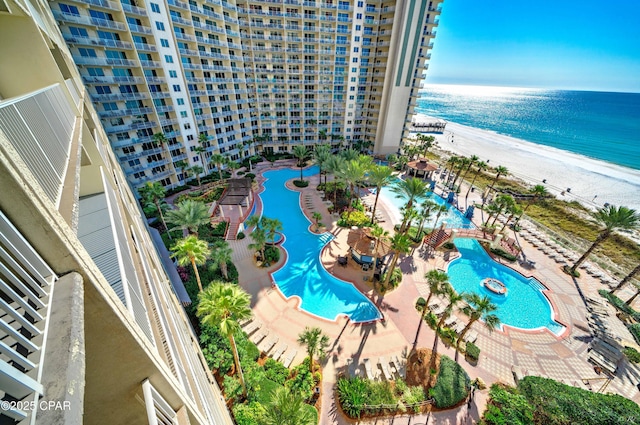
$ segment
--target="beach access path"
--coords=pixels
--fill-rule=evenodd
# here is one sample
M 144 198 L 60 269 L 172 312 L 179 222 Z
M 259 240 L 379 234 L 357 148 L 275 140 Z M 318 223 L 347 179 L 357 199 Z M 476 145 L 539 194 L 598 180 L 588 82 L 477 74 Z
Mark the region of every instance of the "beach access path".
M 324 266 L 338 277 L 350 281 L 381 310 L 386 320 L 365 324 L 355 324 L 342 317 L 330 322 L 299 310 L 297 299 L 287 299 L 274 287 L 269 273 L 279 268 L 285 259 L 268 269 L 256 268 L 253 252 L 248 248 L 251 238 L 230 242 L 233 252 L 233 260 L 239 271 L 240 285 L 252 295 L 252 307 L 254 315 L 272 335 L 277 335 L 280 342 L 297 351 L 293 364 L 299 364 L 306 355 L 305 350 L 296 340 L 306 326 L 319 326 L 330 338 L 329 353 L 323 365 L 320 424 L 352 424 L 336 407 L 334 385 L 340 375 L 364 375 L 363 359 L 370 359 L 375 371 L 379 368 L 376 362 L 379 357 L 391 358 L 396 355 L 404 359 L 412 346 L 421 317 L 414 307 L 417 298 L 428 296 L 428 286 L 424 274 L 429 270 L 442 267 L 446 263 L 441 254 L 418 248 L 413 256 L 400 257 L 399 265 L 403 272 L 403 281 L 397 289 L 382 296 L 375 295 L 369 282 L 363 279 L 371 273 L 364 272 L 350 261 L 348 267 L 338 266 L 337 257 L 346 255 L 348 248 L 346 241 L 348 230 L 336 227 L 336 216 L 331 215 L 315 186 L 317 175 L 310 177 L 312 184 L 300 190 L 303 201 L 301 206 L 309 218 L 313 210 L 322 213 L 322 221 L 336 237 L 322 250 L 321 257 Z M 586 318 L 588 313 L 578 290 L 578 284 L 584 294 L 597 297 L 597 290 L 603 287 L 594 277 L 586 276 L 575 282 L 563 273 L 555 262 L 525 241 L 521 241 L 527 257 L 537 263 L 534 270 L 519 269 L 526 274 L 533 274 L 552 291 L 549 297 L 557 308 L 559 321 L 567 326 L 567 332 L 559 338 L 548 331 L 528 332 L 513 330 L 489 332 L 478 322 L 472 327 L 480 334 L 476 343 L 481 349 L 480 361 L 474 367 L 461 356 L 460 362 L 472 379 L 480 377 L 489 385 L 495 381 L 514 385 L 512 366 L 518 366 L 528 375 L 546 376 L 573 385 L 583 387 L 582 378 L 600 378 L 587 360 L 587 349 L 591 336 Z M 485 409 L 488 390 L 476 392 L 476 399 L 471 405 L 429 415 L 408 416 L 357 422 L 362 424 L 413 423 L 443 424 L 474 423 Z M 639 403 L 640 394 L 635 386 L 640 380 L 640 371 L 625 363 L 607 389 Z M 422 326 L 418 342 L 418 347 L 431 347 L 435 333 L 427 326 Z M 441 343 L 439 352 L 454 359 L 454 350 Z M 383 211 L 387 220 L 380 224 L 390 231 L 393 225 L 387 212 Z M 256 167 L 257 181 L 261 182 L 260 172 L 273 168 L 269 165 Z M 590 381 L 596 391 L 602 381 Z M 292 164 L 283 162 L 275 164 L 276 168 Z

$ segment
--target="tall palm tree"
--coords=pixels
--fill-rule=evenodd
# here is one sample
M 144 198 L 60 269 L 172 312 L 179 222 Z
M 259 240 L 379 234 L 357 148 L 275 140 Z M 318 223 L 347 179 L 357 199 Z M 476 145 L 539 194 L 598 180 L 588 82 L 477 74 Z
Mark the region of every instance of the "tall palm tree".
M 442 213 L 446 213 L 448 211 L 448 207 L 445 205 L 437 205 L 435 208 L 436 214 L 437 212 L 436 217 L 433 226 L 433 230 L 437 229 L 439 219 Z
M 429 287 L 429 294 L 425 302 L 421 316 L 419 325 L 413 345 L 414 350 L 417 346 L 419 335 L 422 325 L 429 309 L 429 303 L 433 295 L 440 295 L 445 293 L 450 286 L 448 275 L 444 272 L 435 269 L 428 272 L 424 275 Z
M 459 294 L 449 285 L 444 294 L 447 299 L 447 305 L 437 324 L 433 346 L 428 369 L 429 372 L 434 369 L 436 359 L 440 333 L 445 320 L 450 317 L 454 310 L 464 299 L 464 293 Z M 430 379 L 428 383 L 432 383 Z
M 421 235 L 424 228 L 424 223 L 431 217 L 431 212 L 438 204 L 434 201 L 430 199 L 427 199 L 422 203 L 421 208 L 422 208 L 419 213 L 420 223 L 417 234 L 419 236 Z
M 300 168 L 300 181 L 304 181 L 303 178 L 303 169 L 307 160 L 309 156 L 309 152 L 304 145 L 298 145 L 294 147 L 292 152 L 294 157 L 297 159 L 297 163 Z
M 375 226 L 371 229 L 371 235 L 374 239 L 373 261 L 372 262 L 373 264 L 372 271 L 375 276 L 377 265 L 377 258 L 376 254 L 380 243 L 388 240 L 389 232 L 377 225 L 373 225 Z M 372 279 L 374 290 L 376 289 L 375 278 L 373 281 Z
M 513 206 L 515 202 L 511 195 L 504 194 L 496 197 L 494 202 L 498 207 L 498 211 L 495 215 L 491 226 L 495 225 L 496 222 L 500 215 L 505 211 L 510 210 Z
M 508 204 L 505 209 L 505 214 L 508 213 L 509 215 L 503 226 L 500 231 L 504 231 L 505 229 L 509 224 L 516 216 L 520 216 L 523 214 L 523 210 L 519 205 L 514 202 L 513 204 Z
M 232 177 L 235 178 L 236 176 L 236 171 L 240 168 L 240 164 L 238 162 L 232 161 L 228 161 L 226 165 L 227 165 L 228 169 L 230 169 L 232 173 Z
M 227 241 L 221 239 L 214 242 L 211 246 L 212 251 L 211 258 L 213 267 L 219 268 L 225 280 L 229 281 L 228 270 L 228 265 L 232 260 L 232 254 L 233 252 L 229 245 Z
M 479 157 L 475 155 L 472 155 L 469 159 L 470 162 L 468 164 L 463 175 L 462 174 L 461 183 L 465 180 L 467 175 L 472 167 L 478 163 L 479 161 Z
M 263 216 L 261 221 L 260 226 L 264 228 L 266 237 L 268 242 L 272 242 L 275 240 L 275 236 L 277 232 L 282 232 L 283 228 L 282 222 L 278 219 L 265 217 Z
M 312 213 L 312 218 L 314 221 L 316 231 L 319 231 L 320 226 L 319 225 L 322 218 L 322 214 L 316 211 Z
M 368 182 L 376 188 L 376 193 L 371 219 L 371 224 L 374 224 L 375 215 L 377 207 L 378 198 L 382 187 L 389 185 L 394 181 L 393 172 L 391 168 L 387 166 L 375 165 L 368 172 L 366 178 Z
M 546 197 L 549 193 L 546 188 L 542 185 L 535 185 L 530 191 L 530 192 L 533 196 L 529 201 L 523 211 L 523 215 L 529 209 L 531 205 L 536 203 L 537 200 L 541 198 Z
M 468 158 L 464 157 L 460 162 L 460 166 L 458 170 L 457 174 L 452 185 L 455 190 L 455 188 L 457 183 L 460 178 L 460 185 L 464 179 L 464 177 L 468 171 L 474 164 L 474 162 L 472 158 Z M 464 172 L 463 174 L 463 170 L 465 170 Z M 476 156 L 473 157 L 477 158 Z
M 175 166 L 180 169 L 181 174 L 183 178 L 183 180 L 186 180 L 185 170 L 189 167 L 189 163 L 187 161 L 183 160 L 179 160 L 174 163 Z
M 176 259 L 179 265 L 184 266 L 190 263 L 192 265 L 196 278 L 199 289 L 202 293 L 203 288 L 197 267 L 197 265 L 204 265 L 209 257 L 211 256 L 211 252 L 206 241 L 200 240 L 195 235 L 190 235 L 185 238 L 176 241 L 176 244 L 170 250 L 174 253 L 170 256 Z
M 615 230 L 619 229 L 630 230 L 637 229 L 640 225 L 640 215 L 634 210 L 623 206 L 617 207 L 610 205 L 598 210 L 593 216 L 599 224 L 605 226 L 600 231 L 596 239 L 583 255 L 581 256 L 569 270 L 572 275 L 576 275 L 576 269 L 582 264 L 595 248 L 611 236 Z
M 497 166 L 495 169 L 496 174 L 493 180 L 489 186 L 488 188 L 488 192 L 492 191 L 499 178 L 508 174 L 508 170 L 506 167 L 502 166 Z M 487 197 L 483 197 L 483 201 L 482 205 L 484 206 L 486 198 Z
M 461 174 L 461 171 L 468 165 L 470 161 L 468 158 L 464 157 L 461 157 L 457 158 L 457 167 L 458 167 L 456 171 L 454 171 L 455 177 L 453 177 L 450 186 L 452 189 L 455 188 L 456 183 Z
M 477 163 L 476 161 L 476 172 L 469 186 L 465 196 L 465 209 L 468 205 L 468 202 L 467 202 L 469 194 L 475 182 L 481 171 L 482 171 L 486 170 L 488 166 L 486 162 L 482 161 L 478 161 Z
M 164 227 L 168 229 L 163 213 L 163 202 L 166 195 L 166 191 L 162 184 L 158 182 L 147 182 L 144 186 L 138 189 L 143 201 L 147 204 L 151 204 L 155 205 L 160 217 Z M 168 233 L 169 239 L 171 239 L 170 233 Z M 165 207 L 166 209 L 166 202 Z
M 333 191 L 333 202 L 337 207 L 337 198 L 338 182 L 340 179 L 340 175 L 341 171 L 346 165 L 345 160 L 341 156 L 335 155 L 329 158 L 325 166 L 327 168 L 327 172 L 333 175 L 334 190 Z M 325 176 L 325 185 L 326 183 L 326 174 Z
M 214 164 L 214 165 L 218 171 L 219 175 L 219 179 L 220 181 L 223 179 L 222 174 L 222 166 L 227 163 L 227 158 L 221 154 L 217 153 L 211 156 L 209 160 L 210 163 Z
M 252 231 L 250 235 L 254 243 L 249 244 L 247 248 L 252 249 L 259 253 L 263 262 L 265 257 L 265 250 L 267 239 L 266 233 L 264 227 L 256 226 Z
M 314 154 L 314 162 L 319 168 L 319 185 L 322 181 L 323 168 L 328 159 L 331 155 L 330 149 L 329 145 L 325 144 L 321 144 L 316 147 Z
M 456 344 L 456 352 L 455 359 L 457 362 L 460 345 L 461 342 L 474 323 L 481 319 L 482 319 L 486 328 L 491 332 L 500 325 L 500 320 L 493 312 L 497 310 L 497 307 L 488 296 L 474 293 L 463 294 L 464 299 L 468 304 L 462 308 L 462 312 L 469 317 L 469 321 L 460 334 Z
M 364 180 L 366 171 L 366 167 L 356 159 L 354 160 L 346 161 L 345 167 L 338 172 L 339 177 L 349 186 L 349 206 L 351 206 L 353 197 L 355 192 L 355 188 L 358 183 L 359 182 Z
M 243 390 L 243 394 L 246 398 L 247 392 L 246 385 L 242 371 L 239 357 L 234 335 L 241 330 L 239 322 L 250 318 L 252 314 L 250 307 L 250 295 L 237 285 L 229 283 L 213 282 L 208 287 L 206 291 L 200 293 L 199 297 L 199 301 L 196 314 L 200 317 L 203 324 L 218 327 L 222 333 L 226 335 L 229 340 L 231 346 L 234 359 L 236 372 L 238 375 Z
M 201 175 L 204 171 L 204 169 L 203 167 L 198 165 L 193 165 L 195 166 L 190 167 L 190 171 L 194 174 L 197 180 L 198 184 L 198 186 L 201 186 Z
M 167 212 L 167 222 L 175 226 L 171 230 L 179 229 L 186 230 L 190 233 L 198 236 L 198 227 L 209 224 L 210 218 L 208 208 L 203 202 L 189 199 L 178 204 L 178 208 Z
M 418 134 L 417 139 L 418 140 L 419 152 L 417 152 L 425 158 L 430 148 L 434 146 L 435 142 L 435 137 L 431 135 L 427 136 L 423 134 Z
M 345 150 L 340 152 L 340 154 L 347 162 L 349 161 L 356 160 L 360 156 L 359 152 L 353 149 L 349 148 Z
M 619 290 L 631 280 L 634 276 L 640 272 L 640 264 L 638 264 L 632 271 L 619 282 L 617 286 L 610 291 L 609 292 L 610 294 L 614 294 L 615 292 Z
M 411 240 L 406 234 L 396 233 L 391 240 L 391 248 L 394 253 L 389 267 L 386 273 L 386 277 L 384 283 L 386 287 L 389 283 L 390 279 L 396 266 L 398 260 L 401 254 L 408 253 L 411 247 Z
M 397 198 L 406 199 L 405 208 L 411 208 L 418 198 L 422 198 L 426 197 L 429 189 L 427 185 L 420 179 L 413 177 L 408 179 L 399 181 L 391 187 L 391 191 L 395 193 Z M 406 226 L 406 222 L 403 222 L 400 228 L 405 230 Z
M 264 411 L 263 421 L 265 425 L 316 425 L 316 420 L 315 415 L 305 407 L 305 400 L 297 393 L 292 391 L 286 386 L 282 386 L 275 389 L 271 395 L 271 399 Z
M 175 170 L 173 162 L 173 158 L 169 146 L 169 141 L 166 137 L 163 132 L 160 132 L 153 134 L 152 139 L 154 143 L 158 144 L 166 151 L 169 161 L 169 168 L 173 170 L 175 175 Z
M 329 337 L 323 333 L 321 328 L 315 327 L 312 328 L 307 326 L 302 333 L 299 334 L 298 339 L 298 343 L 306 346 L 307 351 L 310 361 L 310 371 L 313 372 L 313 358 L 316 357 L 322 360 L 326 354 L 326 350 L 329 344 Z
M 398 156 L 394 154 L 388 154 L 385 158 L 388 162 L 388 166 L 393 169 L 396 162 L 397 162 L 398 158 Z

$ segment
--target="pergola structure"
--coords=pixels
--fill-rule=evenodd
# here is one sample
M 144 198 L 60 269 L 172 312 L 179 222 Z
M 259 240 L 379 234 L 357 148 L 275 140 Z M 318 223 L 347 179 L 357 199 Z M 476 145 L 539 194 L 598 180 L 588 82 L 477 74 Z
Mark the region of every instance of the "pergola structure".
M 371 266 L 375 259 L 379 259 L 384 257 L 391 253 L 391 246 L 389 242 L 384 240 L 379 240 L 376 245 L 376 238 L 371 235 L 371 228 L 352 228 L 347 237 L 347 243 L 351 249 L 351 256 L 358 264 Z
M 429 163 L 425 158 L 420 158 L 418 159 L 407 163 L 407 173 L 416 177 L 420 177 L 424 179 L 432 180 L 433 172 L 437 170 L 438 166 L 433 163 Z

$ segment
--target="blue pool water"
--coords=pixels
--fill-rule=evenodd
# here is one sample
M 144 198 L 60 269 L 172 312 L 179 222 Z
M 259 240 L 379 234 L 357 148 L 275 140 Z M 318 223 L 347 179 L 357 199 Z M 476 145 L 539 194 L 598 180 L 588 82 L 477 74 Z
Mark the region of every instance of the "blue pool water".
M 310 313 L 333 321 L 340 315 L 348 315 L 353 322 L 363 322 L 382 318 L 379 310 L 351 284 L 336 278 L 327 272 L 320 262 L 320 250 L 334 237 L 329 233 L 318 235 L 309 232 L 310 221 L 302 214 L 299 205 L 299 193 L 288 190 L 285 186 L 286 181 L 300 175 L 299 170 L 285 169 L 265 172 L 263 176 L 267 179 L 264 184 L 265 190 L 260 195 L 263 205 L 263 215 L 270 218 L 276 218 L 282 222 L 285 240 L 282 246 L 286 249 L 288 257 L 286 264 L 272 275 L 274 280 L 283 294 L 288 298 L 296 296 L 301 300 L 301 308 Z M 305 177 L 318 173 L 317 166 L 304 171 Z
M 445 205 L 449 206 L 449 210 L 445 213 L 441 213 L 438 219 L 438 226 L 445 222 L 447 223 L 447 228 L 470 228 L 474 225 L 443 199 L 439 196 L 431 193 L 427 197 L 440 205 Z M 380 196 L 384 198 L 386 204 L 395 210 L 396 216 L 401 217 L 400 210 L 406 205 L 406 198 L 399 198 L 391 189 L 391 187 L 383 187 L 380 192 Z M 436 218 L 436 213 L 431 213 L 431 219 L 425 222 L 425 227 L 432 229 Z M 413 203 L 418 206 L 427 198 L 419 198 Z
M 500 318 L 501 323 L 514 327 L 526 329 L 537 329 L 545 327 L 557 334 L 564 332 L 564 327 L 553 320 L 551 314 L 551 307 L 549 302 L 540 290 L 545 288 L 534 278 L 526 278 L 515 271 L 492 260 L 486 252 L 476 240 L 470 239 L 455 239 L 454 243 L 463 256 L 451 262 L 447 271 L 452 285 L 457 292 L 473 292 L 489 296 L 498 309 L 495 314 Z M 502 295 L 495 294 L 484 287 L 481 282 L 489 276 L 502 282 L 507 287 L 507 295 Z

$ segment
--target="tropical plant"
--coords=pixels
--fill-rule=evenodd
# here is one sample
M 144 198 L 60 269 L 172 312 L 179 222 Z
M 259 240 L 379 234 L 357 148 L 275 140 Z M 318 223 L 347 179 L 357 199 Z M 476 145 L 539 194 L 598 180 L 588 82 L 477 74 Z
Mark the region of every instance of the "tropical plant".
M 634 276 L 640 272 L 640 264 L 638 264 L 634 269 L 619 282 L 617 286 L 610 291 L 609 292 L 610 294 L 614 294 L 615 292 L 619 290 L 627 284 Z
M 377 258 L 376 254 L 378 250 L 379 244 L 384 241 L 387 241 L 388 239 L 389 232 L 376 224 L 371 231 L 371 235 L 374 239 L 373 262 L 373 272 L 375 275 L 376 266 L 377 262 Z M 374 291 L 375 289 L 375 278 L 373 281 Z
M 329 145 L 325 144 L 321 144 L 316 147 L 313 154 L 314 158 L 314 162 L 319 168 L 319 185 L 322 181 L 323 168 L 329 157 L 331 157 L 331 153 Z
M 460 161 L 458 170 L 452 184 L 452 188 L 455 190 L 458 179 L 462 183 L 463 172 L 466 168 L 467 172 L 473 164 L 472 160 L 469 158 L 463 157 Z
M 248 244 L 248 248 L 254 250 L 259 254 L 261 259 L 264 261 L 265 255 L 264 251 L 266 246 L 267 238 L 264 228 L 256 226 L 252 231 L 250 235 L 253 241 L 253 243 Z
M 493 190 L 494 186 L 497 182 L 500 177 L 508 174 L 508 170 L 506 167 L 502 166 L 497 166 L 495 169 L 496 174 L 493 180 L 489 185 L 487 193 Z M 483 201 L 482 205 L 484 206 L 486 198 L 487 197 L 483 197 Z
M 303 169 L 308 158 L 310 153 L 304 145 L 298 145 L 294 147 L 292 151 L 293 155 L 297 160 L 298 165 L 300 168 L 300 181 L 304 181 L 303 176 Z
M 189 167 L 189 163 L 187 161 L 183 160 L 179 160 L 174 163 L 174 166 L 180 169 L 181 174 L 184 180 L 185 179 L 186 181 L 187 175 L 185 174 L 185 170 Z
M 197 180 L 198 184 L 198 186 L 201 186 L 201 175 L 204 171 L 204 169 L 202 166 L 198 165 L 193 165 L 195 166 L 190 167 L 190 171 L 194 174 Z
M 463 294 L 463 298 L 467 305 L 462 308 L 462 312 L 469 317 L 469 321 L 460 334 L 456 344 L 456 351 L 455 360 L 457 361 L 461 342 L 474 323 L 481 319 L 483 322 L 485 327 L 491 332 L 500 325 L 500 320 L 493 312 L 497 310 L 497 306 L 493 303 L 489 297 L 485 295 L 481 296 L 475 293 L 470 293 L 468 294 Z
M 138 190 L 145 204 L 153 204 L 156 208 L 158 212 L 164 227 L 168 229 L 163 213 L 163 209 L 166 210 L 166 203 L 164 203 L 164 208 L 163 208 L 163 202 L 166 195 L 166 191 L 164 187 L 158 182 L 147 182 L 144 186 L 139 188 Z M 171 239 L 170 233 L 168 233 L 169 239 Z
M 465 196 L 465 208 L 468 206 L 468 202 L 467 202 L 469 194 L 470 193 L 477 178 L 482 171 L 486 170 L 488 166 L 486 162 L 482 161 L 478 161 L 477 163 L 476 161 L 476 171 L 472 180 L 469 186 Z
M 320 226 L 319 227 L 319 222 L 322 218 L 322 214 L 316 211 L 317 212 L 313 212 L 312 217 L 313 221 L 314 220 L 316 231 L 318 231 Z
M 171 169 L 173 169 L 175 175 L 175 171 L 173 163 L 173 158 L 171 152 L 169 148 L 169 141 L 163 132 L 159 132 L 152 135 L 152 140 L 155 144 L 159 144 L 165 151 L 169 159 L 169 165 Z
M 389 167 L 380 165 L 374 165 L 368 172 L 366 178 L 369 183 L 376 187 L 376 194 L 372 212 L 371 220 L 371 224 L 373 224 L 375 219 L 375 215 L 377 208 L 377 204 L 380 192 L 383 187 L 391 184 L 394 180 L 393 174 L 393 170 Z
M 444 293 L 447 300 L 447 304 L 437 324 L 436 329 L 434 342 L 429 363 L 428 371 L 434 370 L 436 360 L 439 338 L 442 327 L 446 319 L 450 317 L 457 305 L 463 301 L 464 293 L 458 294 L 449 284 Z
M 496 197 L 493 202 L 497 208 L 493 217 L 493 220 L 490 226 L 494 226 L 497 220 L 502 213 L 506 210 L 510 210 L 513 206 L 515 202 L 512 196 L 507 194 L 501 194 Z
M 250 295 L 237 285 L 228 283 L 216 282 L 212 282 L 205 291 L 200 293 L 196 315 L 201 318 L 202 323 L 211 326 L 217 326 L 223 334 L 225 334 L 229 340 L 233 352 L 236 372 L 243 389 L 243 396 L 247 395 L 246 385 L 242 371 L 238 354 L 238 350 L 235 341 L 234 334 L 241 330 L 239 322 L 250 318 L 252 314 L 250 307 Z
M 419 149 L 418 153 L 423 156 L 426 157 L 427 154 L 430 148 L 434 146 L 435 142 L 435 137 L 430 135 L 429 136 L 422 134 L 418 134 L 417 137 L 418 145 Z
M 396 233 L 391 240 L 391 248 L 394 253 L 389 268 L 386 273 L 386 278 L 383 285 L 387 286 L 395 268 L 398 260 L 401 254 L 408 253 L 411 247 L 411 240 L 406 234 Z
M 274 242 L 275 238 L 277 232 L 282 232 L 283 228 L 282 222 L 279 220 L 274 218 L 270 218 L 263 216 L 262 217 L 259 224 L 260 227 L 264 228 L 266 237 L 267 237 L 267 242 Z
M 208 208 L 203 202 L 188 199 L 178 204 L 178 208 L 167 212 L 166 215 L 167 222 L 175 226 L 169 230 L 172 231 L 176 229 L 188 230 L 188 232 L 198 236 L 198 227 L 209 224 L 210 218 Z
M 236 176 L 236 172 L 241 166 L 240 164 L 234 161 L 228 161 L 227 164 L 226 163 L 228 169 L 230 169 L 232 173 L 232 177 L 235 178 Z
M 353 149 L 349 148 L 340 152 L 340 156 L 342 156 L 346 162 L 352 161 L 353 160 L 357 160 L 360 155 L 360 153 Z
M 505 213 L 508 213 L 509 215 L 506 220 L 501 230 L 502 232 L 516 216 L 520 216 L 523 214 L 523 210 L 519 205 L 514 202 L 515 203 L 509 204 L 505 207 Z
M 429 294 L 424 304 L 423 310 L 421 314 L 419 326 L 416 335 L 413 346 L 414 350 L 417 346 L 420 331 L 425 318 L 429 310 L 429 302 L 433 295 L 438 295 L 445 294 L 450 286 L 448 275 L 444 272 L 435 269 L 428 272 L 424 275 L 429 287 Z
M 317 327 L 312 328 L 307 326 L 301 334 L 299 334 L 298 343 L 306 346 L 307 352 L 309 358 L 310 370 L 313 374 L 313 360 L 315 356 L 321 360 L 326 356 L 326 350 L 328 347 L 329 341 L 329 337 L 323 333 L 321 329 Z
M 448 211 L 448 207 L 445 205 L 441 205 L 439 204 L 435 206 L 436 216 L 433 226 L 433 230 L 437 228 L 439 219 L 442 213 L 446 213 Z
M 349 205 L 351 205 L 353 197 L 355 193 L 355 188 L 358 183 L 359 182 L 364 180 L 366 172 L 367 171 L 366 166 L 356 159 L 352 159 L 347 161 L 345 165 L 342 169 L 338 171 L 338 175 L 340 179 L 346 183 L 349 187 Z
M 577 268 L 581 265 L 597 246 L 610 237 L 616 229 L 632 230 L 640 227 L 640 215 L 635 210 L 622 206 L 618 207 L 609 205 L 598 210 L 593 216 L 597 222 L 605 227 L 600 231 L 596 239 L 583 255 L 582 255 L 568 271 L 575 276 Z
M 391 187 L 391 191 L 395 193 L 397 198 L 406 199 L 405 208 L 411 208 L 418 198 L 423 198 L 427 196 L 428 188 L 424 182 L 417 178 L 413 177 L 406 180 L 401 180 Z M 400 228 L 405 230 L 406 226 L 406 221 L 403 221 Z
M 538 199 L 548 196 L 549 193 L 546 188 L 542 185 L 535 185 L 531 190 L 530 192 L 533 196 L 529 201 L 524 209 L 523 208 L 522 214 L 526 213 L 526 212 L 530 207 L 533 203 L 534 205 Z
M 337 155 L 332 155 L 334 156 L 330 156 L 325 165 L 326 172 L 334 176 L 334 183 L 338 183 L 335 181 L 338 180 L 340 172 L 344 167 L 346 163 L 342 157 Z M 333 189 L 334 206 L 337 202 L 337 196 L 338 184 L 333 185 L 334 191 Z M 325 173 L 325 186 L 326 184 L 326 178 L 327 178 Z
M 211 264 L 214 269 L 219 268 L 225 280 L 229 281 L 228 269 L 228 265 L 232 260 L 232 254 L 233 252 L 227 241 L 220 239 L 214 242 L 211 246 L 212 253 L 211 256 Z
M 265 425 L 315 425 L 316 418 L 312 411 L 308 409 L 304 399 L 297 393 L 291 390 L 287 386 L 277 388 L 272 394 L 272 398 L 264 412 L 263 418 Z
M 222 171 L 222 166 L 226 164 L 228 161 L 227 157 L 224 156 L 218 153 L 216 153 L 211 156 L 209 160 L 210 163 L 214 164 L 219 174 L 219 180 L 223 180 Z
M 200 278 L 197 265 L 204 265 L 211 254 L 211 252 L 206 241 L 200 240 L 194 235 L 190 235 L 185 238 L 176 241 L 175 245 L 170 249 L 174 253 L 170 256 L 176 259 L 179 265 L 184 266 L 188 264 L 192 265 L 196 278 L 197 283 L 200 291 L 203 291 L 203 287 Z
M 431 217 L 431 212 L 438 204 L 434 201 L 430 199 L 426 199 L 422 204 L 419 213 L 420 223 L 417 234 L 419 237 L 421 236 L 424 228 L 424 223 Z

